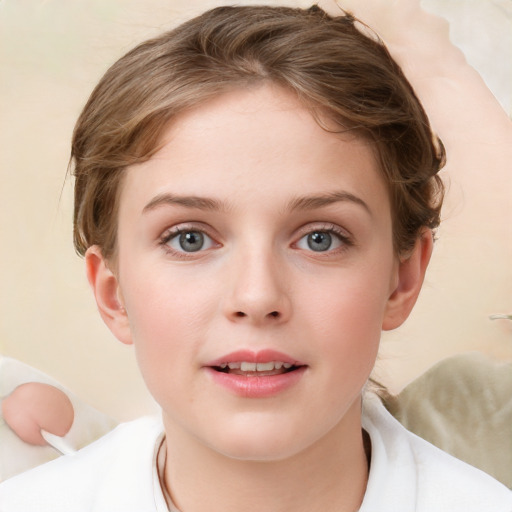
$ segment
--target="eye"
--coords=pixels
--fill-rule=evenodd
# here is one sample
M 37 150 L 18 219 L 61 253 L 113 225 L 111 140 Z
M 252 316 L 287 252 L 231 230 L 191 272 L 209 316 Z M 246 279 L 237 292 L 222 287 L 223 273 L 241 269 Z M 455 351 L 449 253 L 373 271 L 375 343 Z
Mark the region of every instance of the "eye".
M 314 230 L 300 238 L 296 245 L 298 249 L 309 250 L 316 252 L 323 252 L 332 251 L 349 244 L 347 237 L 332 230 Z
M 176 252 L 181 252 L 192 253 L 208 249 L 214 246 L 214 241 L 204 232 L 197 230 L 178 230 L 168 235 L 162 242 Z

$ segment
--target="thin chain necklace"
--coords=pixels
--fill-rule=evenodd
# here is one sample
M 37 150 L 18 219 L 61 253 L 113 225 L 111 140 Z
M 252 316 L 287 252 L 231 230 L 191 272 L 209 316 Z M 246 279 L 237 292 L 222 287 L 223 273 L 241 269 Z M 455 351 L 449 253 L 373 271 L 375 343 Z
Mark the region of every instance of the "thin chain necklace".
M 162 441 L 158 450 L 156 461 L 157 468 L 157 472 L 161 490 L 167 506 L 168 512 L 179 512 L 175 506 L 165 484 L 165 469 L 167 457 L 166 442 L 165 436 Z

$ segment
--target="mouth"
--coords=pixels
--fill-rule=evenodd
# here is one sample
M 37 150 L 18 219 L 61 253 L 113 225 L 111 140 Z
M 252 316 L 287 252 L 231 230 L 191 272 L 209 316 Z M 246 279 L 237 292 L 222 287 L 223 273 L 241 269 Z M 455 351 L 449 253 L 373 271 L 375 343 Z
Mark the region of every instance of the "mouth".
M 271 349 L 255 352 L 248 350 L 241 350 L 225 355 L 218 359 L 209 362 L 205 367 L 213 382 L 235 394 L 247 398 L 263 398 L 275 396 L 298 384 L 306 373 L 308 366 L 287 355 Z
M 292 372 L 297 370 L 304 365 L 294 364 L 287 362 L 280 361 L 260 362 L 241 361 L 237 362 L 222 363 L 211 368 L 214 370 L 223 373 L 248 377 L 257 377 L 274 376 Z

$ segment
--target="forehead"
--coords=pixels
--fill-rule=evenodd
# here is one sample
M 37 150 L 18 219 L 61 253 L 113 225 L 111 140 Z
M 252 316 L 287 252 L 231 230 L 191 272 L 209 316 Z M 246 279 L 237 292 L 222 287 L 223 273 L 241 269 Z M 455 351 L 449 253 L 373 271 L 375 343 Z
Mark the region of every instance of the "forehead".
M 156 195 L 170 192 L 188 195 L 203 195 L 221 199 L 231 204 L 269 201 L 280 202 L 290 197 L 324 193 L 341 188 L 355 195 L 369 198 L 377 191 L 388 208 L 386 188 L 375 157 L 374 148 L 368 141 L 350 132 L 339 134 L 323 129 L 293 93 L 272 83 L 227 92 L 175 118 L 162 137 L 162 147 L 150 160 L 127 169 L 120 202 L 149 201 Z

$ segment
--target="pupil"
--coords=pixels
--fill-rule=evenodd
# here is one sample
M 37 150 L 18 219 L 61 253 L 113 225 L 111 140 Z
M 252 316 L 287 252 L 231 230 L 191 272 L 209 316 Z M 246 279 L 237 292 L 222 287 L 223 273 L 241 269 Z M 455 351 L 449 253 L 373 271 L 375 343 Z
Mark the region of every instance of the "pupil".
M 188 232 L 180 235 L 180 240 L 179 238 L 180 245 L 183 250 L 187 252 L 194 252 L 199 250 L 203 247 L 204 239 L 202 233 L 198 232 Z
M 307 241 L 309 248 L 314 251 L 324 251 L 329 249 L 332 242 L 332 238 L 330 234 L 325 232 L 315 232 L 308 235 Z

